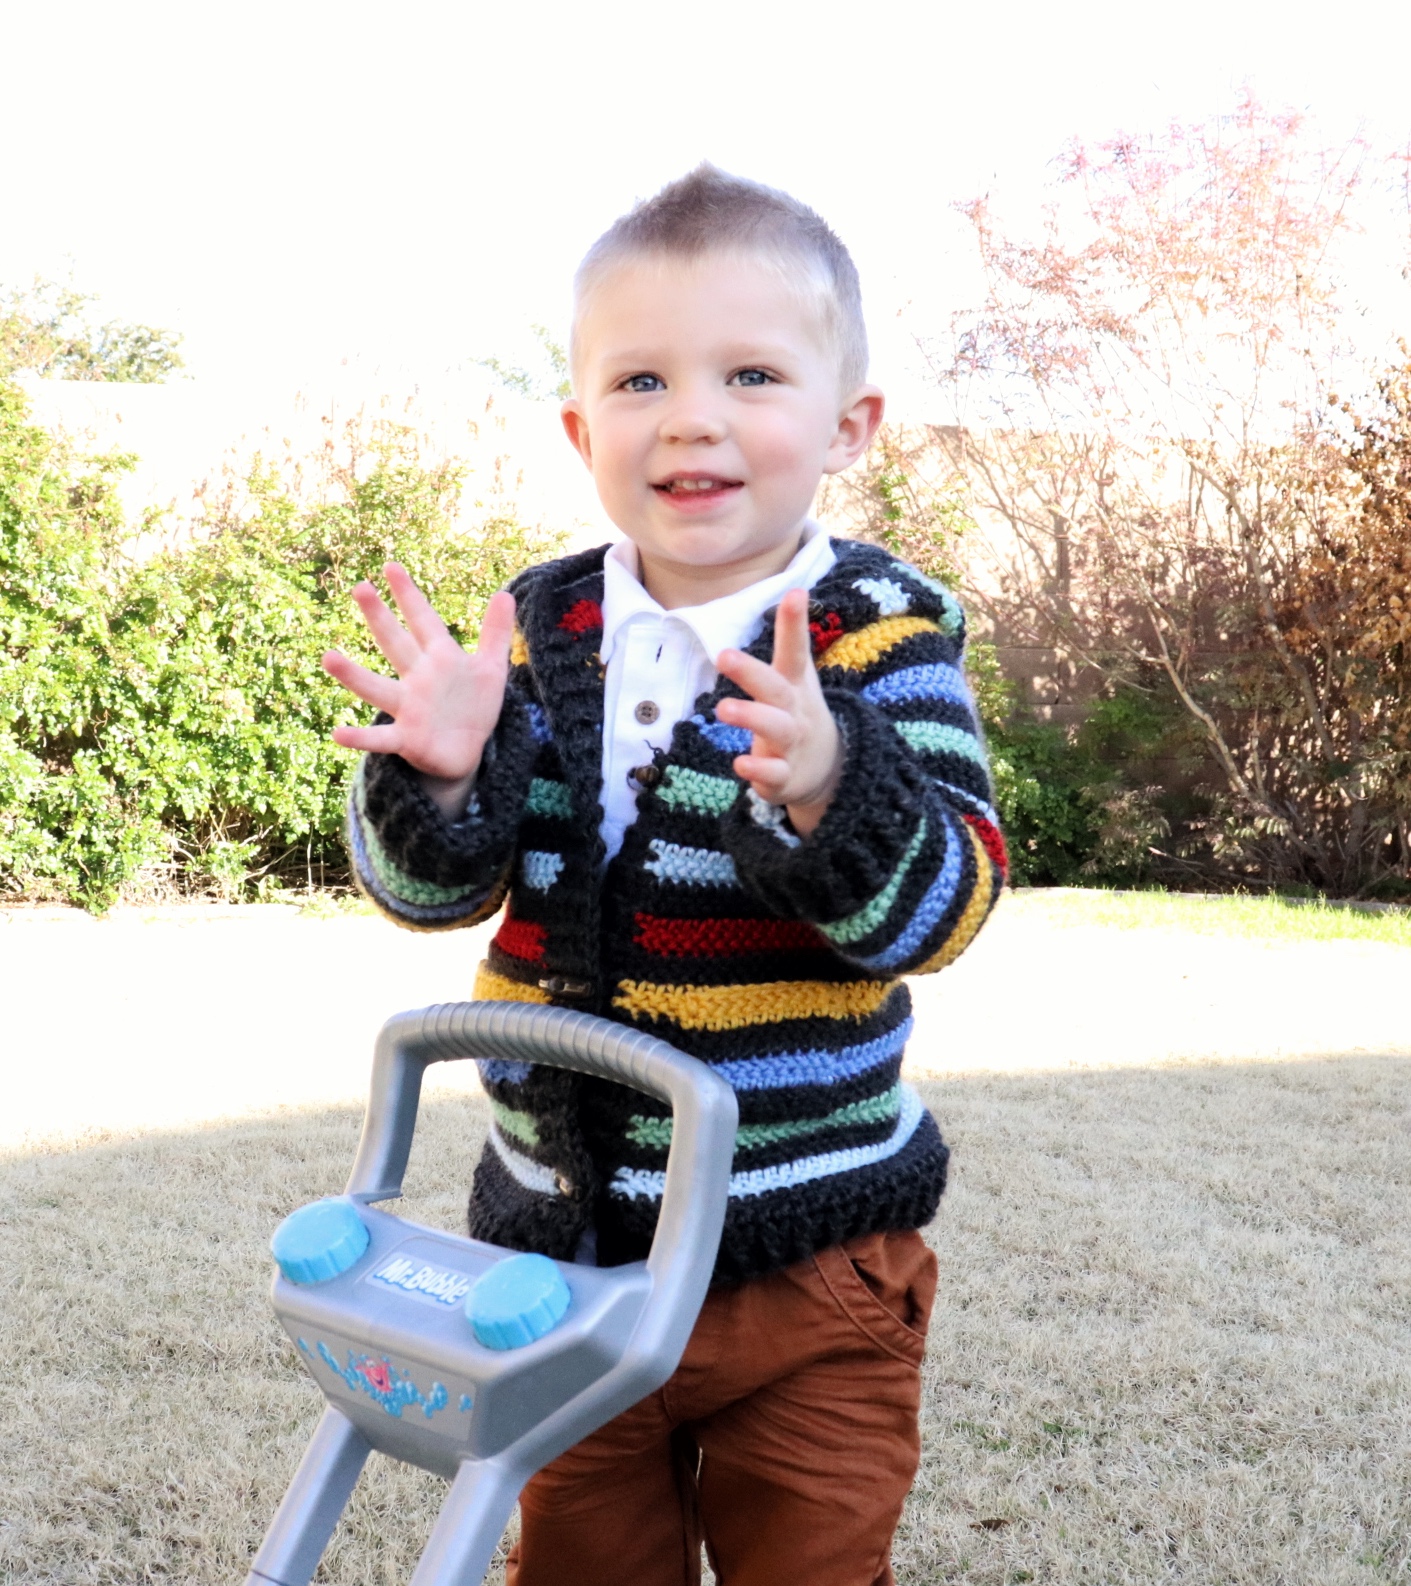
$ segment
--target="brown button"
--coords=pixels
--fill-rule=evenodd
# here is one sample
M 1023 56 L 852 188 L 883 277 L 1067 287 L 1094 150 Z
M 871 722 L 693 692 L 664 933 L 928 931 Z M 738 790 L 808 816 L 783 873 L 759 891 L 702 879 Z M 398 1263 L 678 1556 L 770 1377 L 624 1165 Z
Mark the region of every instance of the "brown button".
M 644 725 L 649 725 L 657 721 L 661 714 L 660 707 L 652 700 L 643 700 L 637 704 L 634 710 L 634 715 L 637 721 Z
M 563 1174 L 558 1174 L 556 1178 L 556 1185 L 560 1193 L 567 1197 L 572 1197 L 575 1193 L 576 1187 L 572 1181 Z
M 627 780 L 642 789 L 651 790 L 659 786 L 663 778 L 663 772 L 654 764 L 648 763 L 632 768 L 627 774 Z
M 551 976 L 538 980 L 538 987 L 554 996 L 583 997 L 592 996 L 593 984 L 587 980 L 561 976 Z

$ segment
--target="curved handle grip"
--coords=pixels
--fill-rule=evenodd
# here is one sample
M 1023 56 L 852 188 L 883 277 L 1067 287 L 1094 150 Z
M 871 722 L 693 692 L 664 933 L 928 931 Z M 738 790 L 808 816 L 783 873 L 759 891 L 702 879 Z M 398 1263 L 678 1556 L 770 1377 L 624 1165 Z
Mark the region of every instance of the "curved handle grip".
M 488 1056 L 542 1063 L 619 1082 L 668 1102 L 673 1110 L 673 1130 L 658 1224 L 647 1266 L 653 1277 L 652 1299 L 633 1344 L 665 1359 L 674 1347 L 678 1359 L 709 1283 L 725 1214 L 738 1114 L 734 1090 L 705 1065 L 652 1036 L 594 1016 L 562 1008 L 507 1002 L 475 1002 L 438 1005 L 393 1016 L 383 1027 L 377 1041 L 368 1111 L 346 1193 L 365 1202 L 399 1196 L 413 1136 L 423 1073 L 431 1062 Z

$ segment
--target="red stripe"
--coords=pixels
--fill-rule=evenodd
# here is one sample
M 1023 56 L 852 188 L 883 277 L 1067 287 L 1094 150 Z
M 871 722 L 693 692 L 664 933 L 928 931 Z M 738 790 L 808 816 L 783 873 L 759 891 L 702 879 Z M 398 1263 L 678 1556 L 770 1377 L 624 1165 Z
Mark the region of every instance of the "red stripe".
M 541 962 L 545 954 L 546 927 L 537 923 L 523 920 L 506 915 L 494 939 L 495 945 L 511 956 L 531 962 Z
M 585 598 L 578 601 L 562 616 L 558 624 L 559 628 L 572 634 L 577 635 L 603 628 L 603 617 L 600 605 L 596 602 Z
M 968 814 L 963 817 L 975 831 L 988 855 L 1000 870 L 1002 878 L 1007 877 L 1009 868 L 1005 839 L 997 826 L 982 817 Z
M 812 638 L 812 647 L 815 658 L 819 657 L 838 639 L 842 636 L 844 629 L 841 619 L 836 612 L 826 611 L 820 621 L 810 622 L 809 627 Z
M 637 913 L 635 942 L 649 952 L 665 956 L 726 956 L 773 950 L 817 949 L 826 945 L 816 930 L 807 923 L 764 919 L 685 919 L 663 918 Z

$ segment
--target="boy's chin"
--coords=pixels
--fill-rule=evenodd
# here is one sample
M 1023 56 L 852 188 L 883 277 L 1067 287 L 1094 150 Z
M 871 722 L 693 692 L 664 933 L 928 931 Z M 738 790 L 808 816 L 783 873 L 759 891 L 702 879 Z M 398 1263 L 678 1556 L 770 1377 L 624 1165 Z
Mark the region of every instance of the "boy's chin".
M 625 533 L 636 544 L 639 554 L 649 561 L 655 559 L 679 565 L 704 568 L 727 568 L 788 553 L 790 559 L 797 549 L 803 521 L 789 529 L 776 532 L 751 531 L 732 524 L 698 520 L 676 526 L 673 532 Z

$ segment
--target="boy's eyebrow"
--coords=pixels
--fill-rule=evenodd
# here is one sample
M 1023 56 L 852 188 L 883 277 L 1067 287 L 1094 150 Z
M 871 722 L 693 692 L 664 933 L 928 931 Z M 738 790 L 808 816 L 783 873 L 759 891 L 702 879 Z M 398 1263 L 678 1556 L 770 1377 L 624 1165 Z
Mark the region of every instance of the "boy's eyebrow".
M 752 363 L 772 364 L 787 363 L 797 358 L 798 350 L 782 343 L 740 342 L 711 349 L 711 356 L 726 364 L 745 365 Z M 618 350 L 609 350 L 598 355 L 601 362 L 607 365 L 628 365 L 645 368 L 662 361 L 670 361 L 672 353 L 660 346 L 637 348 L 631 346 Z

